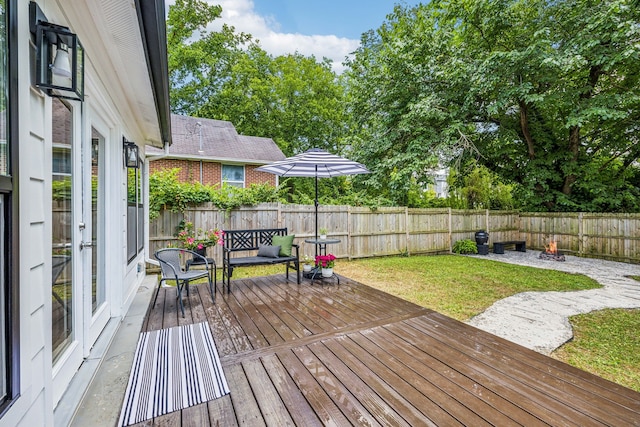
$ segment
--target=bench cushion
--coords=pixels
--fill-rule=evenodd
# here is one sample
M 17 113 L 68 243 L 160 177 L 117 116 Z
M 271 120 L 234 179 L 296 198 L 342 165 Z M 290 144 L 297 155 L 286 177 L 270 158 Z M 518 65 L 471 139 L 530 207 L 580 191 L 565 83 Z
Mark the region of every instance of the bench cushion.
M 263 245 L 259 247 L 258 251 L 257 256 L 261 257 L 276 258 L 278 257 L 281 250 L 281 246 L 277 245 Z
M 296 235 L 288 235 L 284 236 L 274 235 L 272 238 L 272 245 L 279 245 L 280 247 L 279 255 L 281 256 L 290 257 L 292 254 L 292 249 L 293 241 Z
M 250 256 L 252 257 L 229 258 L 229 264 L 233 266 L 246 266 L 264 264 L 273 264 L 280 263 L 288 261 L 295 261 L 298 259 L 295 257 L 276 257 L 276 258 L 260 256 Z

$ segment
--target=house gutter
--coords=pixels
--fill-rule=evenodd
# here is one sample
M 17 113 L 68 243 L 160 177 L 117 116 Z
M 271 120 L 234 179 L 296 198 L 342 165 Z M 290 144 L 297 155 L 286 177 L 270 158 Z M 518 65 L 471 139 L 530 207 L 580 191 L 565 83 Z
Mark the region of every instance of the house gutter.
M 204 161 L 234 164 L 262 165 L 269 164 L 279 160 L 269 159 L 270 160 L 262 159 L 250 159 L 232 158 L 212 157 L 204 155 L 200 156 L 179 154 L 171 154 L 171 158 L 178 160 Z M 147 158 L 155 160 L 165 157 L 169 154 L 168 149 L 166 146 L 164 153 L 160 154 L 146 156 Z
M 165 4 L 164 0 L 135 0 L 135 4 L 150 78 L 154 97 L 162 141 L 162 146 L 166 146 L 172 143 L 169 90 L 169 76 L 168 69 Z

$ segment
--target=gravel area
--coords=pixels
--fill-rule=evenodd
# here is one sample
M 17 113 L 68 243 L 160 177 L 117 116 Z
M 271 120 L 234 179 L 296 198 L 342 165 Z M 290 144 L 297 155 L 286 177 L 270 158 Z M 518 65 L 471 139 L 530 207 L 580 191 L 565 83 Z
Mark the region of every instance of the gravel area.
M 568 317 L 575 315 L 608 308 L 640 308 L 640 282 L 625 276 L 640 276 L 640 265 L 571 256 L 565 256 L 565 262 L 539 259 L 540 251 L 517 252 L 508 250 L 503 254 L 473 255 L 497 261 L 587 275 L 604 286 L 599 289 L 565 292 L 528 292 L 520 293 L 496 302 L 484 312 L 470 319 L 467 323 L 476 327 L 544 354 L 549 354 L 574 336 Z

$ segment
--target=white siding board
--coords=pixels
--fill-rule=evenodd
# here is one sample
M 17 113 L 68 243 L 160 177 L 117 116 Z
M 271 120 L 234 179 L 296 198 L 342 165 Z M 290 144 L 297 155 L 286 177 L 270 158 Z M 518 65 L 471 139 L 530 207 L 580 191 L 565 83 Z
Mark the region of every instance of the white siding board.
M 46 290 L 41 288 L 40 291 L 34 291 L 28 292 L 31 294 L 28 300 L 29 308 L 29 314 L 33 317 L 38 310 L 42 310 L 45 304 Z M 29 275 L 24 283 L 46 283 L 45 277 L 50 277 L 50 273 L 46 275 L 45 264 L 41 264 L 29 270 Z M 45 340 L 41 340 L 37 343 L 43 344 Z M 51 297 L 51 293 L 49 291 L 49 297 Z M 44 328 L 44 325 L 40 326 Z

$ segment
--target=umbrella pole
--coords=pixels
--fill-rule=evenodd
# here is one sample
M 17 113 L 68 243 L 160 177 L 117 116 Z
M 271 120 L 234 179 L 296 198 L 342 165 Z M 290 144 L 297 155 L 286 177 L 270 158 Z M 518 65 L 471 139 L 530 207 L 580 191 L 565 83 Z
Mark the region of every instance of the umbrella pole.
M 318 255 L 318 246 L 317 242 L 318 238 L 318 188 L 317 165 L 316 164 L 315 168 L 316 172 L 315 181 L 315 237 L 316 243 L 315 248 L 315 252 L 316 258 Z

